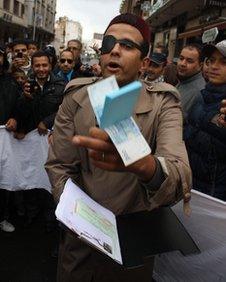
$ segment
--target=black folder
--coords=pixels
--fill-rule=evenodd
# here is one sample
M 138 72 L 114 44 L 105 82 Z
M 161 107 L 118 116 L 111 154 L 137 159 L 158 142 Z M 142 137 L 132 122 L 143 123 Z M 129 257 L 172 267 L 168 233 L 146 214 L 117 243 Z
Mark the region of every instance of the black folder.
M 126 267 L 132 267 L 142 265 L 145 258 L 159 254 L 179 250 L 183 255 L 187 255 L 196 253 L 200 253 L 200 250 L 179 220 L 170 207 L 165 207 L 150 211 L 145 211 L 129 214 L 116 216 L 116 218 L 122 258 L 123 264 Z

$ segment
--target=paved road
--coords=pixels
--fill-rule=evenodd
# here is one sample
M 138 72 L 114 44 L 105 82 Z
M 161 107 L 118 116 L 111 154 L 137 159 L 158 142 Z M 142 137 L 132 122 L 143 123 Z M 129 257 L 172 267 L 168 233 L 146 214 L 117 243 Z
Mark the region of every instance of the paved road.
M 22 220 L 17 217 L 13 218 L 12 220 L 16 227 L 16 231 L 12 233 L 6 233 L 0 230 L 0 282 L 56 282 L 56 269 L 57 259 L 52 257 L 51 255 L 57 243 L 57 232 L 53 231 L 49 233 L 45 233 L 44 222 L 41 216 L 28 228 L 24 229 Z

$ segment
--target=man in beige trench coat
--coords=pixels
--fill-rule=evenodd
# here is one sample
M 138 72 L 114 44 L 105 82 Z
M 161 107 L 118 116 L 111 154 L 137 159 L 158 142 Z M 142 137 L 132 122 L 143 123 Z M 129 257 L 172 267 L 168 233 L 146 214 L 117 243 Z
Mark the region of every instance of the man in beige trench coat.
M 191 178 L 190 169 L 184 144 L 182 140 L 182 118 L 179 94 L 175 88 L 164 83 L 149 85 L 144 84 L 133 115 L 143 135 L 152 148 L 152 154 L 149 155 L 129 166 L 125 167 L 116 149 L 109 139 L 108 135 L 97 127 L 94 113 L 87 92 L 87 85 L 83 86 L 81 84 L 90 84 L 96 80 L 92 78 L 71 81 L 67 87 L 67 93 L 55 120 L 53 139 L 46 167 L 52 184 L 54 197 L 58 201 L 66 181 L 70 176 L 90 197 L 116 214 L 123 214 L 143 210 L 151 210 L 160 206 L 173 204 L 182 198 L 189 199 L 190 195 Z M 132 269 L 126 269 L 79 240 L 76 235 L 68 230 L 62 230 L 60 242 L 57 282 L 87 282 L 92 281 L 97 282 L 108 281 L 135 282 L 152 281 L 153 259 L 146 260 L 143 266 Z M 101 66 L 104 79 L 114 74 L 120 87 L 138 79 L 139 72 L 149 49 L 150 33 L 148 25 L 139 17 L 129 14 L 122 14 L 113 19 L 105 31 L 101 52 Z

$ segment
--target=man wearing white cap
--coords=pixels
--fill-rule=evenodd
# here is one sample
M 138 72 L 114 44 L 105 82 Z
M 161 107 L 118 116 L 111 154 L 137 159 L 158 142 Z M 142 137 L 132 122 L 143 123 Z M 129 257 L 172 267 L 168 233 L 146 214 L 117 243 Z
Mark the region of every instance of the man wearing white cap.
M 188 120 L 191 126 L 189 137 L 186 141 L 186 144 L 189 155 L 190 163 L 193 173 L 193 188 L 205 193 L 209 194 L 222 200 L 226 201 L 226 153 L 226 128 L 222 127 L 224 115 L 223 111 L 225 106 L 221 109 L 222 101 L 226 99 L 226 40 L 224 40 L 215 45 L 206 45 L 203 50 L 203 53 L 207 60 L 209 67 L 209 81 L 204 90 L 201 91 L 201 99 L 194 106 L 190 113 Z M 223 115 L 219 116 L 221 110 Z

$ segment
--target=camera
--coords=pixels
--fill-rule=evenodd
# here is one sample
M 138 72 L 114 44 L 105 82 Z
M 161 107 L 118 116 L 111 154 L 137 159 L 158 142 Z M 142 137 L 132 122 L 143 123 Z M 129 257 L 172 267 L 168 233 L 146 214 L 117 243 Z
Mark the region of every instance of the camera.
M 17 54 L 17 58 L 23 58 L 23 53 L 22 52 L 18 52 Z
M 38 88 L 37 82 L 34 80 L 36 79 L 30 78 L 29 77 L 28 82 L 30 85 L 30 93 L 33 97 L 35 93 Z
M 84 71 L 89 72 L 93 71 L 92 70 L 92 65 L 91 67 L 88 63 L 83 65 Z

